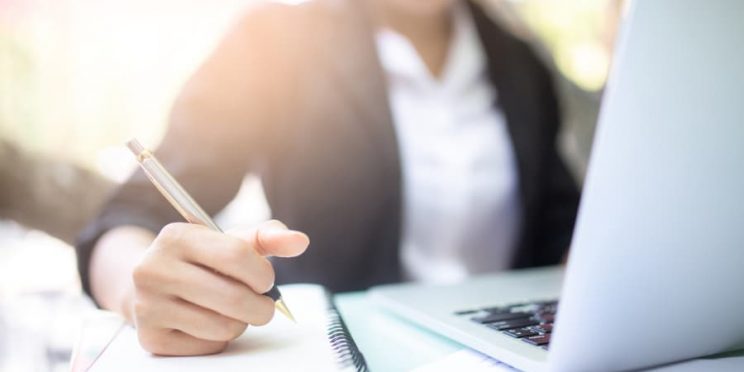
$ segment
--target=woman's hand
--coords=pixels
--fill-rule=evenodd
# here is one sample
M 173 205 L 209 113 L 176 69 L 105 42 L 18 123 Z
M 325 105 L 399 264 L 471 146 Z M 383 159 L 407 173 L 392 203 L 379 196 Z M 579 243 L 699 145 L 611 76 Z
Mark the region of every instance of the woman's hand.
M 215 232 L 203 226 L 184 223 L 173 223 L 162 229 L 133 271 L 134 291 L 132 301 L 133 317 L 141 345 L 150 352 L 162 355 L 192 355 L 216 353 L 224 350 L 228 343 L 242 334 L 249 325 L 264 325 L 272 319 L 274 312 L 274 302 L 265 294 L 274 284 L 274 270 L 266 256 L 294 257 L 304 252 L 309 243 L 308 237 L 300 232 L 289 230 L 279 221 L 269 221 L 252 230 L 226 234 Z

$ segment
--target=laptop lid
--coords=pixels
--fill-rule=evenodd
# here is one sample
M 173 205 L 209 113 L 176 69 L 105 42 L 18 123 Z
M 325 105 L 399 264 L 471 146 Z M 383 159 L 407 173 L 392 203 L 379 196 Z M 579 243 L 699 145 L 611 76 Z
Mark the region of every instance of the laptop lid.
M 549 366 L 557 370 L 606 370 L 631 369 L 710 354 L 734 347 L 744 340 L 744 158 L 744 1 L 649 0 L 633 1 L 618 44 L 617 53 L 603 103 L 555 327 L 549 355 Z

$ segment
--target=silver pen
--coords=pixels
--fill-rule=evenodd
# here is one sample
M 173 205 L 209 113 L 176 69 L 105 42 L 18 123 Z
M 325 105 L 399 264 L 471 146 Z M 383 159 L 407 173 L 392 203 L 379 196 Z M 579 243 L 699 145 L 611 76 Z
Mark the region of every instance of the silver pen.
M 210 217 L 193 199 L 162 165 L 151 152 L 142 146 L 136 139 L 131 139 L 126 145 L 134 154 L 138 162 L 150 180 L 160 192 L 181 215 L 190 223 L 199 224 L 207 227 L 215 231 L 223 232 Z M 291 320 L 295 322 L 295 319 L 285 304 L 277 287 L 275 285 L 265 294 L 274 300 L 275 308 Z

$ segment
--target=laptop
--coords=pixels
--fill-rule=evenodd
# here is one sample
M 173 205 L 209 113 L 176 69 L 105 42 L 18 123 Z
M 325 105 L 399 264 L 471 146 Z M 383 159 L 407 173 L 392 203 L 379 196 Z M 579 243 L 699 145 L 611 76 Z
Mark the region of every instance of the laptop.
M 375 287 L 371 291 L 372 300 L 390 312 L 522 370 L 595 371 L 640 369 L 744 347 L 744 135 L 744 1 L 653 0 L 632 2 L 625 17 L 602 107 L 567 266 L 507 272 L 475 278 L 450 286 L 404 284 Z

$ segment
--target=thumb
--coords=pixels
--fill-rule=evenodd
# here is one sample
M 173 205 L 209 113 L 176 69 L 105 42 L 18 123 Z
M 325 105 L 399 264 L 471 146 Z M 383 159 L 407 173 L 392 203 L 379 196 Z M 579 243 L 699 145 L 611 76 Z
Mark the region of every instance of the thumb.
M 230 234 L 252 243 L 256 252 L 263 256 L 294 257 L 303 253 L 307 248 L 309 244 L 309 239 L 307 235 L 301 232 L 289 229 L 281 222 L 277 220 L 269 220 L 250 230 L 235 231 L 231 231 Z

